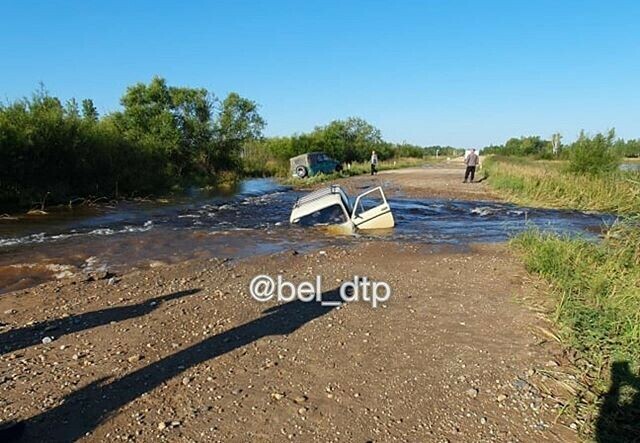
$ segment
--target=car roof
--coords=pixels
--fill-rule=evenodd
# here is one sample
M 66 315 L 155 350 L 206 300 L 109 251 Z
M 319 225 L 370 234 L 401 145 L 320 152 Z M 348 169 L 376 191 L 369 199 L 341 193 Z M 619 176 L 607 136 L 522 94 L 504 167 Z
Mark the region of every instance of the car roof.
M 345 199 L 348 203 L 348 198 L 342 189 L 336 185 L 319 189 L 302 197 L 297 200 L 291 213 L 290 220 L 293 224 L 302 218 L 326 208 L 337 204 L 344 207 Z M 344 208 L 348 211 L 349 211 L 349 208 Z
M 292 160 L 305 157 L 311 155 L 323 154 L 326 155 L 326 153 L 321 151 L 313 151 L 315 152 L 310 152 L 298 155 L 291 158 L 291 160 Z

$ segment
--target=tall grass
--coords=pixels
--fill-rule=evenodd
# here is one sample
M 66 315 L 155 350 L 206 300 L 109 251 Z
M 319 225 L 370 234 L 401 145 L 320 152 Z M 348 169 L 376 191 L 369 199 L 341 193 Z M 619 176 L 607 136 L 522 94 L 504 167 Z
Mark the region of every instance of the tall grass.
M 485 172 L 489 177 L 489 184 L 506 198 L 517 203 L 529 205 L 590 210 L 623 214 L 640 213 L 640 173 L 616 171 L 597 175 L 589 174 L 585 175 L 568 173 L 566 163 L 559 161 L 537 161 L 528 159 L 493 156 L 487 159 L 484 164 Z
M 575 412 L 584 422 L 584 434 L 602 441 L 632 441 L 627 438 L 635 432 L 640 433 L 640 423 L 632 417 L 637 413 L 631 403 L 640 404 L 640 385 L 627 382 L 623 394 L 619 387 L 620 378 L 614 374 L 616 368 L 629 367 L 628 379 L 632 381 L 640 369 L 640 215 L 640 174 L 636 172 L 604 172 L 584 175 L 572 173 L 564 162 L 494 157 L 485 162 L 490 185 L 511 201 L 534 206 L 547 206 L 612 212 L 626 216 L 609 230 L 600 242 L 577 238 L 564 237 L 533 230 L 524 233 L 512 240 L 512 244 L 522 255 L 528 270 L 542 276 L 552 284 L 552 297 L 555 307 L 553 316 L 565 345 L 580 354 L 581 382 L 587 389 L 579 394 Z
M 607 392 L 609 385 L 615 383 L 609 369 L 624 365 L 630 367 L 630 374 L 637 374 L 640 369 L 640 227 L 637 220 L 630 219 L 615 225 L 599 243 L 582 239 L 562 237 L 533 230 L 522 234 L 512 240 L 512 245 L 522 253 L 527 269 L 542 276 L 553 285 L 552 296 L 555 302 L 555 311 L 553 317 L 559 328 L 559 333 L 567 347 L 578 351 L 577 367 L 581 370 L 580 382 L 586 388 L 576 396 L 582 401 L 576 401 L 574 412 L 585 424 L 582 430 L 585 435 L 595 436 L 600 441 L 628 441 L 627 428 L 640 433 L 640 422 L 628 418 L 639 412 L 629 405 L 640 400 L 640 387 L 629 384 L 624 392 L 619 390 L 620 386 L 614 386 Z M 613 414 L 603 408 L 614 399 Z
M 599 243 L 582 239 L 570 238 L 533 231 L 526 232 L 512 240 L 512 244 L 523 253 L 525 264 L 529 270 L 537 273 L 548 279 L 554 286 L 557 299 L 555 317 L 572 347 L 585 353 L 596 367 L 615 358 L 633 362 L 636 367 L 640 367 L 640 278 L 640 229 L 636 222 L 627 221 L 615 225 L 607 234 L 603 241 Z

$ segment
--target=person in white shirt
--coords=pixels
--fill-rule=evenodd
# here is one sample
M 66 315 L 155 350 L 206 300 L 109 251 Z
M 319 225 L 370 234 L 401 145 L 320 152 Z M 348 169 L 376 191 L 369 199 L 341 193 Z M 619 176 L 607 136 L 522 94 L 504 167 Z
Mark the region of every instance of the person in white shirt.
M 463 183 L 467 183 L 469 178 L 469 182 L 473 182 L 476 168 L 479 164 L 479 156 L 475 153 L 475 149 L 471 149 L 471 152 L 465 157 L 464 162 L 466 166 L 465 174 Z
M 375 151 L 376 150 L 372 151 L 370 162 L 371 166 L 371 175 L 376 175 L 377 173 L 378 157 Z

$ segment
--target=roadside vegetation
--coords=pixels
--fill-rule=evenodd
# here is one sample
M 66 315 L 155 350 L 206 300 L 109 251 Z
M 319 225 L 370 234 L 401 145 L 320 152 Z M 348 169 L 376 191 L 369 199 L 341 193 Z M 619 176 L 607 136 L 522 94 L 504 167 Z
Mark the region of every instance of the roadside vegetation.
M 580 370 L 579 384 L 583 388 L 575 395 L 579 400 L 573 406 L 584 436 L 604 442 L 613 441 L 619 442 L 632 441 L 640 432 L 640 425 L 637 420 L 640 412 L 640 249 L 640 172 L 620 171 L 618 166 L 624 153 L 637 154 L 638 141 L 621 142 L 611 132 L 590 137 L 582 133 L 575 143 L 550 154 L 551 141 L 538 143 L 540 150 L 513 150 L 514 143 L 507 149 L 492 148 L 494 154 L 485 163 L 490 185 L 508 199 L 523 204 L 608 212 L 620 215 L 620 219 L 606 233 L 601 241 L 567 237 L 531 230 L 513 239 L 512 245 L 522 256 L 529 271 L 539 274 L 552 284 L 553 319 L 558 325 L 560 338 L 570 352 L 578 352 L 574 362 Z
M 369 161 L 372 151 L 375 150 L 383 168 L 389 168 L 395 165 L 399 167 L 410 162 L 414 165 L 424 158 L 461 156 L 465 150 L 447 146 L 434 146 L 424 147 L 405 143 L 395 144 L 383 140 L 380 131 L 363 119 L 353 117 L 345 120 L 336 120 L 326 125 L 317 127 L 309 133 L 295 134 L 289 137 L 277 137 L 257 139 L 247 144 L 243 150 L 244 171 L 247 176 L 276 176 L 286 178 L 290 177 L 289 158 L 308 152 L 323 152 L 344 164 L 344 175 L 355 175 L 369 170 Z M 351 173 L 346 167 L 351 163 Z
M 634 441 L 630 436 L 637 436 L 640 426 L 637 420 L 640 386 L 637 382 L 640 365 L 640 230 L 637 219 L 616 224 L 600 243 L 582 239 L 572 239 L 535 231 L 529 231 L 515 238 L 511 244 L 522 254 L 527 269 L 547 279 L 554 288 L 551 295 L 555 306 L 551 314 L 559 329 L 559 336 L 564 346 L 571 350 L 568 354 L 574 356 L 571 360 L 579 371 L 572 410 L 576 415 L 583 434 L 604 442 L 617 442 Z M 626 368 L 622 372 L 615 368 Z
M 92 101 L 87 98 L 79 104 L 74 98 L 65 103 L 41 89 L 31 97 L 0 106 L 0 205 L 16 207 L 41 202 L 63 202 L 68 199 L 96 196 L 116 197 L 159 193 L 190 183 L 209 183 L 238 170 L 240 149 L 247 141 L 260 136 L 265 123 L 257 111 L 257 104 L 234 93 L 221 100 L 205 89 L 168 86 L 164 79 L 156 77 L 148 84 L 139 83 L 128 88 L 121 99 L 122 110 L 100 117 Z
M 170 86 L 163 78 L 155 77 L 148 84 L 140 83 L 128 87 L 121 99 L 121 110 L 101 116 L 90 99 L 62 101 L 42 88 L 30 97 L 0 105 L 0 208 L 6 210 L 37 205 L 42 208 L 49 204 L 83 202 L 98 198 L 115 198 L 165 194 L 193 186 L 207 186 L 235 180 L 244 176 L 268 176 L 289 177 L 288 158 L 305 152 L 323 151 L 339 161 L 355 165 L 349 174 L 355 174 L 374 149 L 386 166 L 406 164 L 408 158 L 418 160 L 429 155 L 454 155 L 463 152 L 451 147 L 424 147 L 406 144 L 398 145 L 384 141 L 379 130 L 359 117 L 334 121 L 309 133 L 283 137 L 264 138 L 263 133 L 266 123 L 260 114 L 258 104 L 235 93 L 219 98 L 206 89 Z
M 523 205 L 590 210 L 620 214 L 637 214 L 640 207 L 640 176 L 639 172 L 614 170 L 606 173 L 573 173 L 570 168 L 570 162 L 554 160 L 537 160 L 529 158 L 497 156 L 486 158 L 483 165 L 484 171 L 489 177 L 489 184 L 506 198 Z

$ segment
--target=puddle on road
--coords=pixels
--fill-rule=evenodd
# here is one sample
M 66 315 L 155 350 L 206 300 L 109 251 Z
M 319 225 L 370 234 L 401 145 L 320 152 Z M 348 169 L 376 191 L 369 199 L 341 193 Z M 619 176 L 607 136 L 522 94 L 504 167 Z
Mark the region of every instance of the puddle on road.
M 326 229 L 290 226 L 288 222 L 291 207 L 301 194 L 268 179 L 245 180 L 235 189 L 204 193 L 195 193 L 170 203 L 136 202 L 122 202 L 112 207 L 86 208 L 58 211 L 45 216 L 22 217 L 17 220 L 0 220 L 0 293 L 28 287 L 99 264 L 117 273 L 122 273 L 132 268 L 149 266 L 155 262 L 174 263 L 193 258 L 223 257 L 238 258 L 290 249 L 303 250 L 360 241 L 361 237 L 377 236 L 385 239 L 430 244 L 454 244 L 463 245 L 475 242 L 501 242 L 532 225 L 548 231 L 589 236 L 596 236 L 604 225 L 614 221 L 611 216 L 570 211 L 524 208 L 509 204 L 432 199 L 420 199 L 399 197 L 389 199 L 398 226 L 389 232 L 356 236 L 337 236 Z

